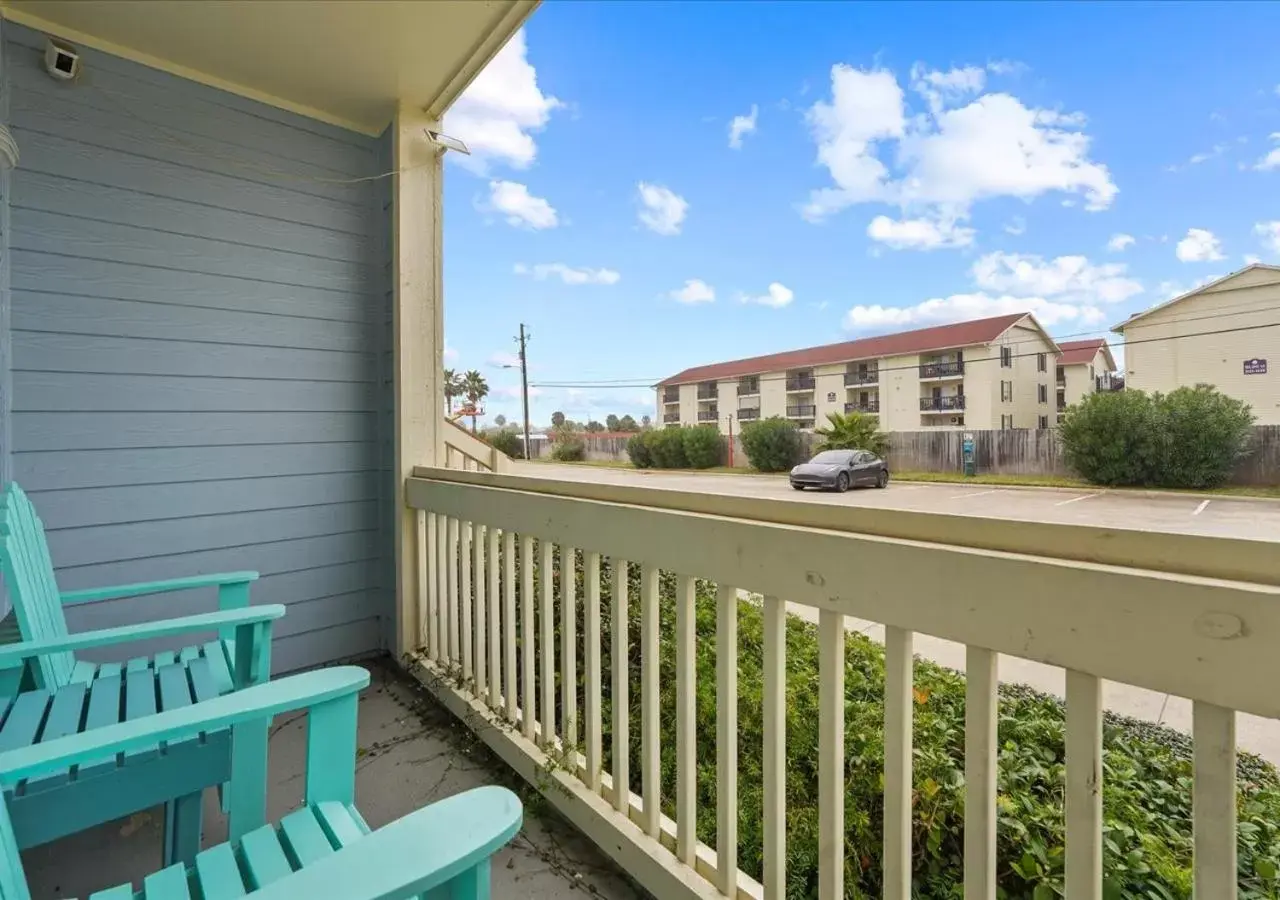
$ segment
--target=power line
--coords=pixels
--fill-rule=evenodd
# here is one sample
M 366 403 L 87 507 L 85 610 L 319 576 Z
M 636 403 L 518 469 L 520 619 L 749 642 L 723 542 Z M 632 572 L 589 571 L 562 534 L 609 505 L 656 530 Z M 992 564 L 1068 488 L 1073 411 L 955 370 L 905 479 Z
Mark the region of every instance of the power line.
M 1130 346 L 1189 338 L 1241 332 L 1274 327 L 1280 327 L 1280 321 L 1257 325 L 1253 325 L 1184 334 L 1132 340 L 1126 340 L 1125 347 Z M 544 382 L 531 385 L 537 387 L 593 389 L 625 389 L 654 388 L 655 382 L 620 384 L 598 382 Z M 989 356 L 963 360 L 966 367 L 977 363 L 1001 361 L 1002 356 Z M 878 372 L 917 370 L 921 364 L 877 368 Z M 776 375 L 762 375 L 754 376 L 760 382 L 788 380 L 785 374 L 780 376 Z M 1037 356 L 1046 351 L 1034 351 L 1023 353 L 1010 353 L 1010 359 Z M 1276 311 L 1278 306 L 1254 311 L 1258 312 Z M 1218 315 L 1199 317 L 1200 318 L 1218 318 Z M 1179 321 L 1194 321 L 1189 318 Z M 717 381 L 728 379 L 708 379 Z

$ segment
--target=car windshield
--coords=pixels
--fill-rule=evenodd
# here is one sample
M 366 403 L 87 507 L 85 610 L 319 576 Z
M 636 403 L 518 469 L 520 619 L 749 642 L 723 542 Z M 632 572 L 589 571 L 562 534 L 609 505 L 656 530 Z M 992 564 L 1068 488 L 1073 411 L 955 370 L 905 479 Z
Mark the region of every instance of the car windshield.
M 811 463 L 818 464 L 844 464 L 849 462 L 855 451 L 839 450 L 821 452 L 811 459 Z

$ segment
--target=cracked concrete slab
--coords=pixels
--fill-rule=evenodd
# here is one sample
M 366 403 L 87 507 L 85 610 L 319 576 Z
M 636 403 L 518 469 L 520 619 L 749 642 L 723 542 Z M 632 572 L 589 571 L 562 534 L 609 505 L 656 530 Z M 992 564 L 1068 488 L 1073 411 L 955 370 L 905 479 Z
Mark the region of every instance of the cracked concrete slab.
M 593 844 L 559 818 L 463 725 L 433 701 L 422 688 L 386 663 L 367 663 L 373 682 L 361 697 L 356 789 L 357 806 L 372 827 L 379 827 L 433 801 L 483 784 L 503 784 L 518 792 L 525 804 L 525 825 L 512 843 L 497 854 L 493 868 L 493 897 L 532 900 L 578 896 L 623 900 L 642 900 L 645 896 Z M 23 860 L 35 900 L 85 896 L 99 889 L 130 880 L 139 888 L 142 877 L 160 867 L 163 809 L 157 808 L 24 852 Z M 270 736 L 268 815 L 273 822 L 301 804 L 306 743 L 305 715 L 278 718 Z M 219 808 L 214 790 L 204 793 L 204 847 L 226 840 L 226 821 Z

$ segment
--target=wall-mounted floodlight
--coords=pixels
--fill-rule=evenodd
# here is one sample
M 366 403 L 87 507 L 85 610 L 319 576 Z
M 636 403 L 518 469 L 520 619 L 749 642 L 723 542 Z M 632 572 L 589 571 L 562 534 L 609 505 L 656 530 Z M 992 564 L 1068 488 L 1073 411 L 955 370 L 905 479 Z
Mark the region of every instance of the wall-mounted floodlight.
M 471 152 L 465 143 L 460 139 L 427 129 L 426 134 L 430 142 L 442 151 L 447 150 L 452 150 L 460 153 L 464 155 L 471 155 Z

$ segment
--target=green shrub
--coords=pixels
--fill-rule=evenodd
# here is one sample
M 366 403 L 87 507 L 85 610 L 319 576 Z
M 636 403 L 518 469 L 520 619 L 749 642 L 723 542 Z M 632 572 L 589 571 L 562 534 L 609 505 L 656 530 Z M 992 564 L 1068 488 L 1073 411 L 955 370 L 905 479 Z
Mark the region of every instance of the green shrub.
M 523 458 L 523 443 L 520 437 L 516 432 L 509 429 L 501 429 L 483 435 L 486 442 L 499 451 L 514 459 Z
M 626 447 L 629 459 L 634 467 L 642 469 L 653 467 L 653 460 L 649 445 L 646 439 L 646 433 L 637 433 L 628 440 Z
M 1235 462 L 1247 452 L 1254 418 L 1248 406 L 1204 384 L 1191 388 L 1181 388 L 1169 394 L 1148 395 L 1138 390 L 1094 393 L 1067 409 L 1059 428 L 1068 465 L 1087 480 L 1100 485 L 1135 485 L 1180 488 L 1201 488 L 1219 485 L 1227 479 Z
M 822 440 L 814 449 L 818 451 L 833 450 L 865 450 L 884 458 L 889 449 L 889 436 L 878 429 L 879 419 L 875 416 L 857 412 L 846 414 L 832 412 L 827 415 L 828 426 L 816 429 L 815 432 Z
M 685 454 L 682 428 L 667 427 L 646 433 L 646 439 L 649 449 L 653 467 L 657 468 L 672 469 L 688 468 L 688 462 Z
M 683 447 L 688 466 L 695 469 L 708 469 L 721 463 L 723 444 L 718 427 L 711 425 L 705 425 L 683 430 Z
M 1105 713 L 1103 739 L 1104 897 L 1128 900 L 1191 900 L 1192 745 L 1189 736 L 1163 726 Z M 1064 873 L 1064 703 L 1021 685 L 1001 685 L 998 727 L 997 895 L 1008 900 L 1037 900 L 1062 896 Z M 963 897 L 965 679 L 961 674 L 919 658 L 914 665 L 912 855 L 914 896 L 929 898 Z M 846 640 L 845 773 L 846 898 L 879 897 L 882 892 L 884 649 L 862 634 L 850 633 Z M 786 720 L 787 898 L 809 898 L 817 894 L 819 677 L 817 628 L 791 615 L 786 625 Z M 738 715 L 739 864 L 752 878 L 762 878 L 763 842 L 763 617 L 757 601 L 739 602 Z M 1240 898 L 1274 898 L 1280 885 L 1280 777 L 1273 766 L 1246 752 L 1237 759 Z M 713 584 L 696 581 L 697 837 L 714 847 L 716 836 L 716 596 Z M 675 575 L 661 574 L 659 603 L 660 773 L 664 814 L 674 816 L 676 766 Z M 642 792 L 639 700 L 642 658 L 634 636 L 640 632 L 641 603 L 628 606 L 631 790 Z M 612 771 L 611 641 L 605 639 L 601 657 L 605 766 Z M 611 635 L 613 573 L 608 559 L 601 561 L 601 629 Z M 578 622 L 584 621 L 582 555 L 576 555 Z M 640 565 L 628 569 L 630 597 L 641 596 Z M 584 659 L 583 633 L 578 631 L 578 659 Z M 580 674 L 578 709 L 586 702 Z M 556 581 L 564 561 L 557 554 Z
M 553 460 L 565 462 L 577 462 L 585 460 L 586 452 L 585 442 L 580 435 L 569 433 L 562 433 L 557 435 L 550 449 L 550 456 Z
M 755 469 L 764 472 L 787 471 L 799 462 L 802 448 L 799 429 L 792 422 L 777 416 L 745 424 L 741 434 L 742 446 L 748 460 Z

